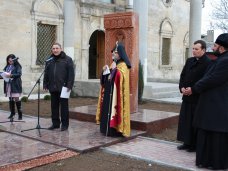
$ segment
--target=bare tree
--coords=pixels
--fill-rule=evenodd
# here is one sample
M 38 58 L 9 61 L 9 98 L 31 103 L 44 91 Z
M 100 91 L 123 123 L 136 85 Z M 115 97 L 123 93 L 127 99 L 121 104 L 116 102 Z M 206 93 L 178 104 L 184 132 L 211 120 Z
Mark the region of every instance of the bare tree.
M 228 30 L 228 1 L 226 0 L 221 0 L 217 1 L 213 1 L 212 8 L 213 6 L 213 8 L 211 16 L 213 20 L 210 24 L 213 29 L 219 29 L 223 31 L 223 32 L 227 32 Z

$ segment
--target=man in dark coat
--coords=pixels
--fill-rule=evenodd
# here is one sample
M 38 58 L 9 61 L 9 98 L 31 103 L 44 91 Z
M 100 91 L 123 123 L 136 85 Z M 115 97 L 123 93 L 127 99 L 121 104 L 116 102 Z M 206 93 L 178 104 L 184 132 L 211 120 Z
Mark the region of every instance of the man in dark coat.
M 52 53 L 51 58 L 48 59 L 46 63 L 45 73 L 44 75 L 43 86 L 44 90 L 49 90 L 51 96 L 52 126 L 49 127 L 50 130 L 52 130 L 60 127 L 59 110 L 60 104 L 61 106 L 61 131 L 64 131 L 68 129 L 69 123 L 69 111 L 68 98 L 64 98 L 60 97 L 61 93 L 63 87 L 66 87 L 68 92 L 73 88 L 74 80 L 75 76 L 74 72 L 74 68 L 72 59 L 63 52 L 60 44 L 59 43 L 55 43 L 52 47 Z
M 192 125 L 195 109 L 198 101 L 199 95 L 199 94 L 186 95 L 184 90 L 188 87 L 193 86 L 196 82 L 202 78 L 207 68 L 210 61 L 210 59 L 205 55 L 206 49 L 206 43 L 202 40 L 198 40 L 194 42 L 194 43 L 192 52 L 194 57 L 192 57 L 188 58 L 184 66 L 180 76 L 179 87 L 180 91 L 183 95 L 182 99 L 182 103 L 179 118 L 179 120 L 177 136 L 177 140 L 183 142 L 183 144 L 177 147 L 180 150 L 184 150 L 184 149 L 190 152 L 195 151 L 196 137 L 196 130 Z
M 194 86 L 188 88 L 187 93 L 190 94 L 200 93 L 199 101 L 197 106 L 194 120 L 194 124 L 198 129 L 196 149 L 196 165 L 200 167 L 205 167 L 213 169 L 228 169 L 228 33 L 225 33 L 218 36 L 213 47 L 213 51 L 217 53 L 218 57 L 214 64 L 210 66 L 203 78 L 197 82 Z

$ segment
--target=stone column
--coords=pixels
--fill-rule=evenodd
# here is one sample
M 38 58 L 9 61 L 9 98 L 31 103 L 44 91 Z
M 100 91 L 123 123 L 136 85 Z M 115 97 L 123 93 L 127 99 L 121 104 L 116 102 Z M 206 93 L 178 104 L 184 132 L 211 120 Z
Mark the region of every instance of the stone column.
M 193 42 L 199 39 L 201 39 L 201 27 L 202 5 L 202 0 L 191 0 L 190 3 L 190 16 L 189 33 L 189 56 L 192 56 L 192 46 Z
M 68 55 L 74 59 L 74 31 L 75 11 L 76 7 L 75 5 L 75 1 L 73 0 L 64 0 L 64 50 L 66 53 Z
M 104 16 L 105 38 L 105 63 L 107 64 L 111 64 L 112 60 L 111 55 L 111 51 L 115 45 L 116 41 L 122 42 L 124 44 L 126 52 L 128 56 L 131 63 L 130 76 L 130 112 L 133 113 L 138 111 L 138 67 L 139 63 L 138 44 L 138 16 L 136 13 L 132 12 L 127 12 L 123 13 L 120 13 L 108 14 Z
M 147 48 L 148 43 L 147 39 L 148 31 L 148 0 L 134 0 L 133 5 L 134 12 L 138 13 L 139 17 L 139 55 L 140 61 L 143 67 L 144 76 L 143 74 L 144 80 L 145 85 L 147 82 L 147 54 L 148 46 Z
M 81 36 L 82 34 L 81 45 L 82 46 L 81 49 L 82 56 L 81 58 L 82 62 L 81 60 L 81 79 L 86 80 L 88 80 L 88 74 L 89 70 L 88 72 L 89 60 L 89 46 L 88 42 L 89 38 L 89 33 L 88 33 L 90 26 L 90 15 L 83 13 L 81 13 L 82 21 L 82 31 Z

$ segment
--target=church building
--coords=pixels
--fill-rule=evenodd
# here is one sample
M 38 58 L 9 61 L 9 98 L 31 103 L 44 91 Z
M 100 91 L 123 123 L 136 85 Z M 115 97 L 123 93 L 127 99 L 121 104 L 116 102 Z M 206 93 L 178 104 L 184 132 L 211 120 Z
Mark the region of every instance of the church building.
M 52 43 L 57 42 L 63 45 L 63 49 L 67 55 L 71 56 L 75 65 L 75 85 L 73 91 L 74 95 L 87 96 L 98 96 L 99 86 L 99 79 L 105 56 L 105 39 L 104 16 L 107 14 L 127 12 L 131 11 L 136 13 L 139 17 L 139 58 L 144 70 L 144 78 L 145 82 L 178 82 L 179 76 L 186 59 L 189 57 L 189 36 L 190 14 L 190 0 L 9 0 L 0 0 L 0 30 L 1 34 L 0 41 L 1 66 L 2 70 L 6 63 L 5 59 L 7 55 L 12 53 L 16 55 L 23 68 L 22 72 L 23 88 L 23 93 L 28 94 L 44 70 L 45 60 L 50 56 Z M 3 95 L 3 84 L 0 84 L 0 90 Z

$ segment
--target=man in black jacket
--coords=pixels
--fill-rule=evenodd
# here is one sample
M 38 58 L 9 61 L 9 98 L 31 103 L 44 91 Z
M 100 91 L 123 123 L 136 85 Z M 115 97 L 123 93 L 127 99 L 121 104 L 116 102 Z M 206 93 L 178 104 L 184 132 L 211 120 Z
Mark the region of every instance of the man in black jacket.
M 194 42 L 194 43 L 192 52 L 194 57 L 192 57 L 188 58 L 182 71 L 180 76 L 179 87 L 180 91 L 183 95 L 182 99 L 182 103 L 179 118 L 179 120 L 177 136 L 177 140 L 183 142 L 183 144 L 177 147 L 180 150 L 186 150 L 190 152 L 195 151 L 196 141 L 196 130 L 192 125 L 195 109 L 198 101 L 199 95 L 199 94 L 190 95 L 186 94 L 185 93 L 187 87 L 193 86 L 196 82 L 202 78 L 207 68 L 210 61 L 210 59 L 205 55 L 206 49 L 206 43 L 202 40 L 198 40 Z
M 228 103 L 228 32 L 223 34 L 219 35 L 214 44 L 213 51 L 217 53 L 218 57 L 214 64 L 210 66 L 203 78 L 198 81 L 194 86 L 188 88 L 187 92 L 189 95 L 192 94 L 200 93 L 200 98 L 196 110 L 195 117 L 193 123 L 198 129 L 197 139 L 196 160 L 196 165 L 200 167 L 205 167 L 213 169 L 224 169 L 224 170 L 228 168 Z
M 59 109 L 61 104 L 61 131 L 64 131 L 68 129 L 69 123 L 69 113 L 68 98 L 62 98 L 60 97 L 61 93 L 63 87 L 66 87 L 68 92 L 72 89 L 74 82 L 75 75 L 74 71 L 74 67 L 72 59 L 63 52 L 60 44 L 59 43 L 55 43 L 52 47 L 52 53 L 51 57 L 47 60 L 46 65 L 43 82 L 43 86 L 44 90 L 49 90 L 51 96 L 52 126 L 49 127 L 49 131 L 60 127 Z

